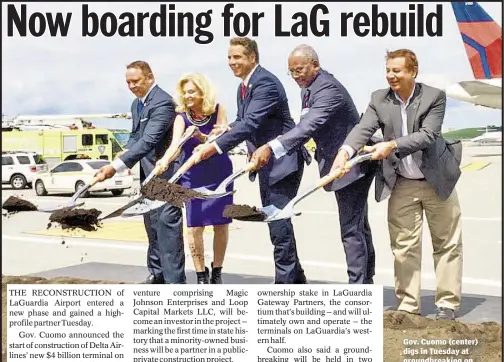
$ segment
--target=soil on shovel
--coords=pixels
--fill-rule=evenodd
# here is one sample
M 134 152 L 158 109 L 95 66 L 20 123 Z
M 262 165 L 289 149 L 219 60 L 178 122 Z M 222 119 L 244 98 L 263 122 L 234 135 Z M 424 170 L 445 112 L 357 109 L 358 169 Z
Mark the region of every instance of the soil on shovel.
M 177 184 L 170 183 L 165 180 L 159 178 L 155 178 L 141 188 L 141 193 L 147 198 L 153 200 L 165 201 L 175 206 L 182 208 L 186 202 L 194 198 L 203 196 L 203 194 L 190 189 L 188 189 Z
M 21 211 L 36 211 L 38 210 L 37 206 L 36 206 L 30 202 L 19 198 L 14 196 L 10 196 L 4 203 L 1 208 L 7 210 L 7 215 L 11 215 Z
M 72 230 L 78 228 L 82 229 L 86 231 L 96 231 L 101 225 L 98 219 L 99 216 L 102 212 L 98 210 L 93 208 L 94 209 L 75 209 L 69 210 L 67 209 L 59 210 L 51 214 L 49 218 L 50 222 L 47 228 L 49 229 L 54 223 L 61 225 L 62 229 L 68 229 Z
M 243 221 L 264 221 L 266 218 L 266 214 L 258 209 L 259 208 L 246 205 L 239 205 L 233 204 L 231 205 L 226 205 L 223 213 L 223 217 L 230 218 Z

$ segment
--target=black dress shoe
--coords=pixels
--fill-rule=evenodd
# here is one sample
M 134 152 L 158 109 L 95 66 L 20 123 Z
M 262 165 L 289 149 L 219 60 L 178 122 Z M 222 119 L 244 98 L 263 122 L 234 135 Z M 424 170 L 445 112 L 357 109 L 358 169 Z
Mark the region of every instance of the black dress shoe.
M 139 284 L 164 284 L 164 278 L 162 277 L 157 277 L 151 274 L 143 281 Z

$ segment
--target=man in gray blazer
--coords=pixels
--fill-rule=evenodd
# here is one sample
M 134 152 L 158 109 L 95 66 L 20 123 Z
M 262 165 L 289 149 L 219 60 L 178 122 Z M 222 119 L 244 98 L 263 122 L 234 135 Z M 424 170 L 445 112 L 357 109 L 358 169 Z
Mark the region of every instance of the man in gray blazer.
M 342 84 L 331 74 L 320 67 L 318 56 L 314 49 L 307 45 L 300 45 L 291 52 L 288 63 L 291 76 L 301 88 L 302 109 L 300 122 L 295 127 L 269 142 L 254 152 L 251 159 L 260 167 L 267 166 L 273 153 L 275 161 L 300 149 L 312 136 L 317 145 L 315 156 L 319 166 L 320 177 L 326 176 L 330 170 L 339 148 L 350 131 L 359 121 L 359 114 L 350 95 Z M 335 180 L 324 187 L 327 192 L 334 192 L 338 206 L 341 237 L 346 255 L 348 279 L 350 284 L 373 284 L 375 264 L 375 256 L 368 216 L 367 198 L 375 171 L 373 165 L 367 165 L 357 165 L 344 179 Z
M 141 183 L 153 170 L 157 160 L 161 158 L 169 145 L 172 137 L 172 126 L 175 116 L 175 103 L 170 95 L 156 85 L 154 76 L 149 64 L 143 61 L 136 61 L 127 66 L 126 73 L 126 79 L 129 89 L 136 97 L 133 102 L 131 108 L 133 122 L 131 135 L 126 147 L 126 151 L 120 155 L 109 165 L 102 167 L 96 175 L 103 180 L 111 177 L 117 172 L 133 167 L 136 163 L 140 162 L 140 179 Z M 144 222 L 149 242 L 149 247 L 147 253 L 147 264 L 150 274 L 142 284 L 186 284 L 182 215 L 181 209 L 170 204 L 166 204 L 158 209 L 144 214 Z M 180 165 L 178 159 L 160 177 L 168 179 L 174 174 Z
M 333 169 L 344 168 L 345 163 L 356 151 L 360 149 L 377 129 L 381 128 L 385 141 L 370 147 L 365 147 L 366 151 L 374 153 L 374 159 L 381 160 L 376 179 L 376 200 L 381 201 L 390 196 L 388 203 L 388 224 L 394 261 L 395 287 L 399 310 L 417 314 L 421 311 L 420 299 L 421 265 L 421 243 L 423 216 L 425 212 L 431 234 L 437 283 L 435 302 L 438 308 L 437 319 L 454 319 L 461 302 L 462 258 L 461 213 L 455 186 L 461 174 L 459 167 L 462 149 L 442 139 L 441 131 L 446 105 L 446 94 L 442 91 L 414 81 L 418 71 L 418 62 L 415 54 L 406 48 L 387 53 L 386 75 L 390 88 L 374 91 L 368 108 L 358 125 L 350 132 L 333 164 Z

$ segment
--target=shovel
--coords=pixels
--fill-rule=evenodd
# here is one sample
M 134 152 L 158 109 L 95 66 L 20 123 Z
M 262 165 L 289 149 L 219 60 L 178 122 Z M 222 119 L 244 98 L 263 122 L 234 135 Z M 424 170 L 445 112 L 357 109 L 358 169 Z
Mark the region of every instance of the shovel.
M 249 162 L 241 169 L 229 176 L 221 182 L 218 186 L 215 191 L 213 191 L 205 187 L 199 187 L 192 190 L 202 194 L 206 196 L 206 198 L 217 198 L 225 196 L 231 193 L 226 190 L 228 185 L 241 176 L 255 169 L 255 163 Z
M 269 205 L 263 208 L 259 208 L 259 212 L 265 213 L 266 217 L 260 222 L 269 222 L 291 218 L 294 214 L 294 207 L 297 203 L 334 180 L 341 174 L 341 170 L 337 169 L 336 171 L 323 177 L 313 186 L 309 188 L 292 199 L 282 210 L 273 205 Z M 372 159 L 372 153 L 365 154 L 359 155 L 346 163 L 346 167 L 350 168 L 361 162 Z
M 65 206 L 61 206 L 50 208 L 38 208 L 38 211 L 45 212 L 49 212 L 51 213 L 62 210 L 70 210 L 76 207 L 83 206 L 84 202 L 77 204 L 76 203 L 77 199 L 88 190 L 100 181 L 99 180 L 96 176 L 91 181 L 91 182 L 86 185 L 75 192 L 70 201 Z
M 141 215 L 154 210 L 166 204 L 166 201 L 154 200 L 149 199 L 142 195 L 120 208 L 102 218 L 102 220 L 120 216 L 129 217 Z M 195 164 L 196 156 L 192 155 L 167 182 L 169 183 L 176 183 L 183 175 L 186 172 Z M 160 168 L 156 167 L 148 176 L 142 184 L 144 186 L 155 177 L 159 175 L 160 171 Z M 182 139 L 179 143 L 178 148 L 179 148 L 193 136 L 194 132 L 192 132 Z M 205 143 L 209 143 L 220 137 L 223 133 L 215 136 L 209 137 Z

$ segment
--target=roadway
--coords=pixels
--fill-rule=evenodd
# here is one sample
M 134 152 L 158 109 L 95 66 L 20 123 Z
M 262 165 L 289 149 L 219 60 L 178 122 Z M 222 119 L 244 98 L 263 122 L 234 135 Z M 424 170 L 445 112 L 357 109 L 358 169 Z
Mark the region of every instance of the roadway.
M 34 275 L 48 277 L 64 276 L 130 282 L 138 282 L 147 275 L 145 265 L 147 242 L 141 218 L 107 220 L 99 231 L 93 232 L 74 231 L 69 233 L 58 228 L 47 230 L 49 214 L 30 212 L 3 217 L 2 230 L 2 262 L 4 275 Z M 465 147 L 462 163 L 462 176 L 457 187 L 463 215 L 464 265 L 463 292 L 465 296 L 461 316 L 468 321 L 501 320 L 502 214 L 501 146 L 475 146 Z M 302 214 L 294 218 L 294 222 L 299 254 L 310 283 L 343 283 L 347 280 L 345 258 L 340 238 L 336 203 L 333 195 L 320 190 L 298 204 L 297 208 Z M 235 221 L 231 225 L 223 279 L 226 284 L 254 283 L 271 283 L 274 269 L 267 224 Z M 370 219 L 377 257 L 375 283 L 385 285 L 385 309 L 393 307 L 393 259 L 390 251 L 386 218 L 387 202 L 375 203 L 373 187 L 370 196 Z M 435 280 L 429 231 L 425 223 L 423 249 L 422 282 L 425 297 L 424 314 L 431 315 L 435 312 L 431 296 L 435 286 Z M 235 203 L 260 206 L 258 186 L 245 176 L 236 181 Z M 105 215 L 129 201 L 129 195 L 114 197 L 107 193 L 92 196 L 85 200 L 87 208 L 98 208 Z M 11 195 L 23 197 L 40 206 L 52 206 L 65 203 L 69 196 L 53 196 L 37 197 L 32 189 L 15 192 L 4 187 L 2 194 L 2 203 Z M 318 171 L 315 162 L 306 169 L 301 188 L 307 187 L 318 179 Z M 209 266 L 212 252 L 212 231 L 208 229 L 205 233 L 205 248 Z M 196 283 L 191 258 L 187 254 L 188 283 Z M 236 168 L 245 164 L 245 156 L 232 156 Z

